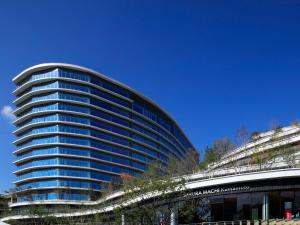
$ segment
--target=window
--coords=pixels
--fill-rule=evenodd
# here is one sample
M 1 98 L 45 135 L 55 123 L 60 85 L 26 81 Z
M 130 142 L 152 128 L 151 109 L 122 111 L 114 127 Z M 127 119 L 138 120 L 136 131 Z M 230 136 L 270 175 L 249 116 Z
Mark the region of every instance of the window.
M 88 82 L 90 79 L 89 75 L 88 75 L 81 73 L 73 71 L 63 70 L 59 69 L 58 71 L 59 73 L 59 77 L 71 78 L 72 79 L 80 80 Z
M 67 82 L 61 82 L 60 80 L 59 84 L 59 88 L 67 89 L 76 90 L 88 93 L 90 92 L 90 88 L 86 86 L 82 85 L 79 85 Z

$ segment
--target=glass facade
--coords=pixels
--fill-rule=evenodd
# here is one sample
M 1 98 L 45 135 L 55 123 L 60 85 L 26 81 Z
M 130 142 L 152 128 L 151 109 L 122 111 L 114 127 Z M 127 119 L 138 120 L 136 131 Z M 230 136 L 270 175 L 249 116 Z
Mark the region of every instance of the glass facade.
M 288 219 L 290 213 L 290 219 L 300 219 L 300 189 L 291 189 L 289 190 L 281 190 L 261 192 L 253 192 L 221 195 L 204 198 L 206 203 L 205 205 L 200 205 L 196 210 L 194 220 L 188 222 L 195 223 L 205 220 L 206 221 L 214 222 L 221 221 L 230 221 L 247 220 L 251 221 L 256 220 L 256 221 L 266 219 L 274 220 L 277 219 Z M 184 223 L 186 219 L 184 216 L 179 217 L 179 222 Z M 206 211 L 207 213 L 199 219 L 199 212 Z M 263 217 L 264 207 L 267 208 L 265 218 Z
M 147 169 L 147 165 L 156 159 L 167 165 L 169 157 L 184 159 L 188 149 L 193 148 L 191 144 L 174 121 L 161 109 L 132 90 L 103 76 L 85 69 L 60 65 L 54 65 L 46 68 L 41 67 L 22 74 L 14 79 L 17 88 L 14 93 L 17 98 L 14 102 L 17 108 L 15 112 L 17 118 L 15 124 L 17 128 L 15 146 L 16 144 L 17 186 L 20 191 L 18 198 L 19 202 L 31 200 L 91 200 L 89 195 L 90 190 L 99 191 L 108 183 L 118 178 L 120 174 L 124 173 L 137 176 Z M 61 187 L 68 187 L 68 193 L 62 191 Z

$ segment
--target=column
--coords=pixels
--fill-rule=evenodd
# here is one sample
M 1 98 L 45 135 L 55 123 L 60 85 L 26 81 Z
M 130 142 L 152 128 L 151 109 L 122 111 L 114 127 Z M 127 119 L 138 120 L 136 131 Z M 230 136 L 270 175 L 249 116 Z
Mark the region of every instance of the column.
M 177 207 L 173 207 L 175 208 L 172 208 L 170 216 L 170 225 L 177 225 L 178 220 L 177 215 L 178 215 L 177 212 Z
M 121 216 L 121 225 L 125 225 L 125 215 L 123 213 Z
M 157 213 L 158 219 L 159 224 L 162 224 L 164 216 L 162 211 L 158 211 Z
M 262 219 L 264 220 L 268 220 L 269 218 L 269 200 L 268 193 L 264 193 L 263 199 L 262 212 Z

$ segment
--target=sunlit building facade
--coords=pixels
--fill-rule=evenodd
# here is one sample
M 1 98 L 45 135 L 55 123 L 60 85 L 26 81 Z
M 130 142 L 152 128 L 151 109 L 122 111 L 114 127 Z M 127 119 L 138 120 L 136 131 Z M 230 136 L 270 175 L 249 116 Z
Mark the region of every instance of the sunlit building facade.
M 98 214 L 112 218 L 124 195 L 124 190 L 119 190 L 99 199 L 93 199 L 90 193 L 100 193 L 108 183 L 118 179 L 121 174 L 137 176 L 147 169 L 147 165 L 155 159 L 167 165 L 170 156 L 183 160 L 191 151 L 196 154 L 194 148 L 174 120 L 156 104 L 129 88 L 94 71 L 74 65 L 58 64 L 43 64 L 28 69 L 13 79 L 17 87 L 14 93 L 17 98 L 14 102 L 16 106 L 16 149 L 17 181 L 17 201 L 11 204 L 13 215 L 3 219 L 4 221 L 15 220 L 30 222 L 32 218 L 28 214 L 28 205 L 35 204 L 47 205 L 47 209 L 51 209 L 55 216 L 67 217 L 77 221 L 82 217 L 89 219 Z M 158 219 L 172 218 L 170 225 L 181 224 L 223 221 L 219 224 L 244 224 L 265 224 L 272 221 L 299 221 L 300 217 L 300 124 L 295 122 L 290 126 L 277 128 L 267 132 L 257 133 L 240 146 L 224 155 L 216 162 L 209 164 L 207 168 L 183 176 L 185 184 L 183 190 L 175 188 L 165 200 L 161 201 L 164 207 L 169 200 L 172 204 L 172 211 L 158 212 Z M 149 192 L 125 202 L 129 206 L 133 204 L 143 205 L 156 198 L 159 193 Z M 72 204 L 72 211 L 62 215 L 58 204 Z M 190 208 L 190 214 L 181 213 L 185 202 L 195 202 Z
M 132 176 L 137 176 L 147 169 L 147 165 L 153 161 L 159 161 L 167 165 L 169 157 L 184 159 L 188 151 L 194 147 L 173 119 L 156 104 L 130 88 L 95 71 L 75 65 L 53 63 L 34 66 L 24 71 L 12 80 L 17 86 L 14 92 L 16 99 L 14 103 L 16 107 L 15 113 L 16 139 L 14 143 L 17 149 L 14 153 L 18 159 L 14 162 L 18 169 L 15 173 L 17 177 L 16 185 L 18 190 L 17 195 L 17 203 L 42 201 L 51 202 L 68 201 L 73 203 L 92 200 L 91 192 L 95 193 L 99 192 L 106 187 L 108 183 L 117 180 L 121 174 L 128 174 Z

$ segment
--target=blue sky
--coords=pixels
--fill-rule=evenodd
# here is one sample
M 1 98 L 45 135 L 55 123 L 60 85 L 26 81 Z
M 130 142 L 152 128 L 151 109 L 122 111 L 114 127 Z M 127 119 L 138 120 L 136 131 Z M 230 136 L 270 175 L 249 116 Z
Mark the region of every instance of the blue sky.
M 11 106 L 14 97 L 11 93 L 14 88 L 11 79 L 24 69 L 35 64 L 47 62 L 64 62 L 82 65 L 103 73 L 132 87 L 155 101 L 170 113 L 177 121 L 197 148 L 201 150 L 215 139 L 227 136 L 233 138 L 237 127 L 244 126 L 251 131 L 268 129 L 272 120 L 287 126 L 295 119 L 299 118 L 300 56 L 300 2 L 295 0 L 237 1 L 192 1 L 168 1 L 162 0 L 142 1 L 110 0 L 106 1 L 78 0 L 25 1 L 1 0 L 0 8 L 0 107 Z M 0 120 L 0 192 L 12 186 L 14 168 L 12 164 L 14 147 L 11 142 L 15 139 L 11 133 L 14 128 L 7 113 L 2 113 Z

